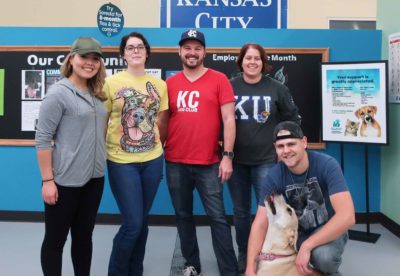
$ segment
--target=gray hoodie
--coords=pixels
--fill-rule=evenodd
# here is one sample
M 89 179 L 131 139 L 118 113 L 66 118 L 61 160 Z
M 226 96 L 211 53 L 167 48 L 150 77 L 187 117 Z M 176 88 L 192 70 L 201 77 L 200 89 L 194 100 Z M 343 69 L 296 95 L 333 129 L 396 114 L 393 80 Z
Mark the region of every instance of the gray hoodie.
M 104 140 L 106 112 L 103 104 L 100 100 L 88 93 L 84 93 L 77 88 L 66 78 L 55 84 L 50 88 L 41 105 L 35 138 L 37 150 L 52 149 L 53 174 L 56 183 L 62 186 L 73 187 L 78 187 L 82 186 L 92 178 L 96 178 L 104 176 L 105 157 L 105 142 Z M 54 138 L 54 145 L 51 144 Z

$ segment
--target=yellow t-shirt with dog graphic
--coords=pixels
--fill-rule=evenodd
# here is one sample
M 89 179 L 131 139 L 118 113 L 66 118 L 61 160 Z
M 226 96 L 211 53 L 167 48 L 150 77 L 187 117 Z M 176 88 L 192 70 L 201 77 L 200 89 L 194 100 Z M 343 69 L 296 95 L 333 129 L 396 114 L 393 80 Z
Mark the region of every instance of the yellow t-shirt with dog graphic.
M 159 131 L 156 123 L 159 112 L 163 111 L 168 109 L 168 96 L 166 84 L 163 80 L 147 74 L 138 77 L 132 75 L 125 71 L 123 71 L 106 78 L 104 89 L 108 98 L 105 104 L 106 111 L 109 113 L 109 119 L 106 138 L 107 158 L 114 162 L 121 163 L 144 162 L 152 160 L 160 156 L 163 152 L 162 146 L 159 138 Z

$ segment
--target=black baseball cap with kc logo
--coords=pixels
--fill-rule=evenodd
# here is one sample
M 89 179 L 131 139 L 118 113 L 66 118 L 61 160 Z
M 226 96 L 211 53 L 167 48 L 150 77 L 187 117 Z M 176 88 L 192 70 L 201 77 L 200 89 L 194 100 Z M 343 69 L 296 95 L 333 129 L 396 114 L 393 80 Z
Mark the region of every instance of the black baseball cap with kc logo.
M 200 42 L 204 47 L 206 46 L 204 34 L 197 30 L 191 29 L 182 33 L 181 38 L 179 42 L 179 44 L 181 47 L 184 43 L 185 42 L 189 40 L 194 40 Z

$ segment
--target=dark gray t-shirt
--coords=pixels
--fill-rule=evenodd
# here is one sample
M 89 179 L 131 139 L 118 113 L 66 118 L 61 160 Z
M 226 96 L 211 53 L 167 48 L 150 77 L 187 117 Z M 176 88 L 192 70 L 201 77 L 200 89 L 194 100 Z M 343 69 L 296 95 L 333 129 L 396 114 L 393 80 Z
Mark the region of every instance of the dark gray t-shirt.
M 294 121 L 300 123 L 300 119 L 297 108 L 294 103 L 288 88 L 272 78 L 265 76 L 257 83 L 251 84 L 246 83 L 241 76 L 231 80 L 235 95 L 236 139 L 234 148 L 235 154 L 234 162 L 247 165 L 257 165 L 267 163 L 275 163 L 275 149 L 272 141 L 273 131 L 276 125 L 280 122 L 286 120 Z

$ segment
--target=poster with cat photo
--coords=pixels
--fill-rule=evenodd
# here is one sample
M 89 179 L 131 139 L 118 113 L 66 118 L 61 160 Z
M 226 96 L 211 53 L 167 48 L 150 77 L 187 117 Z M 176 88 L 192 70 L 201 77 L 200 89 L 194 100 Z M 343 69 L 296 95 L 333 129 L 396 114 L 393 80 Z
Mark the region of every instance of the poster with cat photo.
M 388 100 L 387 61 L 374 61 L 372 62 L 340 63 L 324 63 L 321 65 L 322 117 L 322 141 L 388 144 L 388 119 L 387 106 Z

